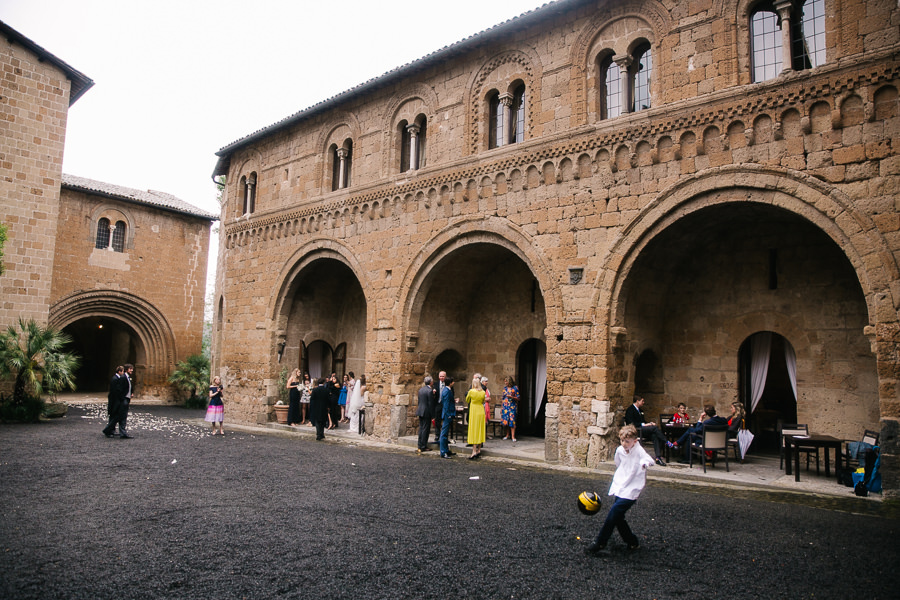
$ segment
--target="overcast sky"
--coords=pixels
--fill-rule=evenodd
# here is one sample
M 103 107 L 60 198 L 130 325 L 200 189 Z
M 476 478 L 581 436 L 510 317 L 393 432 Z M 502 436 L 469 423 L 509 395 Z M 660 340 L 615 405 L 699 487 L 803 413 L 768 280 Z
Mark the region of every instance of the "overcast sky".
M 0 0 L 0 19 L 96 82 L 70 109 L 63 169 L 65 173 L 132 188 L 164 191 L 218 215 L 211 175 L 216 161 L 215 152 L 234 141 L 370 79 L 544 4 L 539 0 L 456 0 L 445 4 L 423 0 L 242 0 Z M 216 238 L 209 252 L 214 260 Z M 211 260 L 209 277 L 215 276 Z

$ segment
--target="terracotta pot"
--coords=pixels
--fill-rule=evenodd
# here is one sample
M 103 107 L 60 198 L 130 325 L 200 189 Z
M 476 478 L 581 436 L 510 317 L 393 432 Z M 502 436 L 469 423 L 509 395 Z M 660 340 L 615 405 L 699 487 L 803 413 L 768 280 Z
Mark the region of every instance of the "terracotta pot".
M 289 406 L 288 404 L 278 405 L 276 403 L 275 408 L 276 418 L 278 423 L 283 424 L 287 424 Z

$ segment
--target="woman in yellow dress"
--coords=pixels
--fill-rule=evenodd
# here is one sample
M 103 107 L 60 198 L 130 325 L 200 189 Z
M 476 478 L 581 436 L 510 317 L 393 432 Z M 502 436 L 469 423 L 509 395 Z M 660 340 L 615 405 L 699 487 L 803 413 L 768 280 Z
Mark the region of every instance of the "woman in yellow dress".
M 472 445 L 473 452 L 469 459 L 471 460 L 480 457 L 481 449 L 486 437 L 486 422 L 484 406 L 485 397 L 485 393 L 482 388 L 480 374 L 476 374 L 473 379 L 472 383 L 472 387 L 466 395 L 465 401 L 469 406 L 467 443 Z

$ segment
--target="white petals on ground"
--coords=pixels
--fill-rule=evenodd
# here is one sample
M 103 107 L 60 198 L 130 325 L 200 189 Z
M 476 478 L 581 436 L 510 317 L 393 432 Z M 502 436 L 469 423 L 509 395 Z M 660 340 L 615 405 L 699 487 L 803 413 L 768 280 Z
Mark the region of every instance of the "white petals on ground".
M 474 476 L 469 478 L 471 480 L 479 480 L 480 478 L 480 476 Z

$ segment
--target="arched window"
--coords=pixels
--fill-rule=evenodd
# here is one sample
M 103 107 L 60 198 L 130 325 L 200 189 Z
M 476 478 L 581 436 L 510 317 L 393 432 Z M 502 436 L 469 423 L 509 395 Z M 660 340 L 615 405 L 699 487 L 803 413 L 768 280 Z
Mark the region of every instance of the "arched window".
M 500 147 L 512 143 L 517 143 L 524 140 L 526 105 L 526 89 L 524 84 L 520 84 L 510 93 L 501 94 L 497 92 L 492 93 L 488 99 L 489 117 L 488 121 L 489 133 L 488 139 L 490 148 Z
M 600 74 L 601 90 L 600 94 L 601 108 L 601 119 L 614 118 L 620 116 L 622 112 L 622 101 L 621 74 L 619 66 L 613 60 L 613 56 L 610 55 L 600 63 Z
M 401 122 L 399 126 L 400 132 L 400 171 L 405 172 L 411 170 L 416 170 L 424 166 L 425 162 L 424 158 L 425 153 L 427 130 L 427 119 L 421 114 L 413 124 L 408 124 L 405 120 Z
M 755 5 L 750 16 L 752 73 L 754 82 L 765 81 L 777 77 L 788 67 L 798 71 L 816 67 L 826 63 L 824 0 L 806 0 L 801 3 L 777 3 L 766 1 Z
M 778 16 L 770 2 L 758 6 L 751 16 L 751 45 L 753 72 L 753 82 L 763 81 L 777 77 L 783 69 L 783 65 L 781 32 Z
M 350 178 L 352 163 L 352 140 L 348 139 L 343 142 L 342 147 L 332 146 L 332 154 L 331 158 L 332 164 L 332 191 L 346 188 L 350 186 Z
M 806 0 L 802 5 L 799 17 L 799 27 L 795 28 L 793 45 L 794 59 L 794 68 L 799 70 L 804 69 L 814 68 L 825 63 L 825 27 L 824 0 Z
M 634 99 L 633 112 L 651 108 L 651 97 L 650 88 L 652 73 L 652 56 L 650 44 L 643 44 L 636 49 L 634 53 L 633 70 L 633 95 Z
M 249 175 L 241 178 L 243 204 L 242 215 L 252 214 L 255 210 L 256 187 L 257 181 L 257 174 L 254 172 Z
M 95 249 L 105 249 L 109 247 L 110 237 L 110 221 L 106 218 L 101 218 L 98 222 L 96 239 L 95 244 Z
M 112 232 L 112 247 L 115 252 L 124 252 L 127 229 L 126 222 L 119 220 L 116 223 Z

